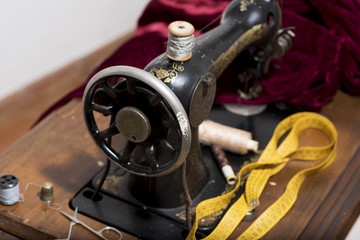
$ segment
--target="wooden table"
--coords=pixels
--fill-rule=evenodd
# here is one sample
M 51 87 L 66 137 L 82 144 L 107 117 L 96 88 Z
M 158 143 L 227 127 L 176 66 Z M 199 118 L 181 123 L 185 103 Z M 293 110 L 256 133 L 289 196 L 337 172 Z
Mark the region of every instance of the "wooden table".
M 81 112 L 81 104 L 79 100 L 74 100 L 49 116 L 9 149 L 0 156 L 0 175 L 11 174 L 19 178 L 20 193 L 24 192 L 27 184 L 28 188 L 24 195 L 24 201 L 19 202 L 12 206 L 0 206 L 0 227 L 3 231 L 24 239 L 43 239 L 66 238 L 70 221 L 61 215 L 59 211 L 49 208 L 46 203 L 41 202 L 38 197 L 40 189 L 38 185 L 48 181 L 53 184 L 55 198 L 54 203 L 61 205 L 61 210 L 73 214 L 68 204 L 70 199 L 97 173 L 101 170 L 105 161 L 104 157 L 95 146 L 85 128 Z M 298 200 L 288 214 L 266 235 L 264 239 L 307 239 L 311 236 L 316 239 L 335 239 L 344 238 L 359 214 L 360 210 L 360 110 L 360 99 L 338 92 L 333 101 L 325 106 L 321 112 L 333 122 L 338 131 L 339 138 L 337 159 L 331 166 L 306 180 L 301 188 Z M 268 185 L 260 200 L 262 204 L 259 209 L 265 208 L 283 191 L 286 184 L 283 180 L 289 177 L 297 169 L 298 165 L 294 164 L 287 167 L 270 181 L 279 183 L 275 186 Z M 97 239 L 94 235 L 78 226 L 74 226 L 72 239 Z M 103 224 L 80 214 L 78 218 L 96 229 L 103 228 Z M 318 139 L 310 131 L 304 138 Z M 236 231 L 236 235 L 247 226 L 243 224 Z M 123 232 L 124 239 L 136 239 Z M 0 236 L 7 235 L 1 232 Z

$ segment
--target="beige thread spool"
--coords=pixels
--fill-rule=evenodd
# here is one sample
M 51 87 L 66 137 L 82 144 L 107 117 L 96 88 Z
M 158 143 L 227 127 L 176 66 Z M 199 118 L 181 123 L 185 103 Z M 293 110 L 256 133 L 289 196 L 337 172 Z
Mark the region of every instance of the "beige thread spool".
M 204 144 L 210 146 L 216 144 L 220 146 L 225 150 L 235 153 L 242 154 L 246 154 L 249 150 L 253 151 L 257 151 L 259 143 L 253 139 L 252 141 L 252 136 L 250 132 L 235 128 L 231 127 L 209 120 L 205 120 L 200 124 L 199 129 L 199 141 Z
M 176 21 L 169 24 L 168 29 L 168 36 L 167 49 L 166 54 L 169 59 L 176 61 L 185 61 L 189 60 L 192 56 L 192 49 L 195 44 L 194 29 L 193 25 L 185 21 Z

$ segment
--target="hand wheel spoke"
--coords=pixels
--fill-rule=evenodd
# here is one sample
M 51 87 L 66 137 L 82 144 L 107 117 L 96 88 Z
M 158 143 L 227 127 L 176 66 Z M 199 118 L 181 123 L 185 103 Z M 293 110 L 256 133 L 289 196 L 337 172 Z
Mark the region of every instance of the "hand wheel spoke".
M 127 79 L 126 80 L 127 89 L 130 94 L 134 94 L 136 93 L 135 88 L 135 81 L 133 79 L 129 78 Z
M 179 123 L 177 121 L 173 120 L 162 120 L 162 125 L 166 128 L 172 128 L 179 129 L 180 127 L 179 128 Z
M 157 92 L 150 98 L 149 102 L 151 106 L 155 106 L 159 104 L 162 99 L 162 96 L 158 93 Z
M 111 137 L 117 134 L 119 134 L 119 131 L 115 124 L 111 124 L 108 128 L 102 131 L 98 132 L 98 138 L 103 139 Z
M 98 104 L 94 102 L 92 102 L 91 107 L 92 110 L 103 114 L 106 115 L 112 115 L 113 113 L 113 106 L 111 105 L 106 106 Z
M 146 158 L 148 162 L 149 162 L 152 169 L 156 169 L 160 166 L 159 165 L 156 158 L 155 153 L 155 149 L 154 145 L 153 145 L 146 147 Z
M 117 98 L 117 94 L 115 90 L 115 89 L 112 88 L 107 81 L 104 82 L 100 84 L 100 85 L 107 95 L 113 99 L 116 99 Z
M 162 139 L 161 141 L 161 145 L 163 148 L 163 149 L 173 153 L 177 152 L 176 151 L 172 145 L 165 139 Z
M 121 162 L 125 163 L 129 162 L 129 160 L 136 146 L 136 143 L 135 143 L 128 141 L 127 142 L 122 152 L 121 157 Z

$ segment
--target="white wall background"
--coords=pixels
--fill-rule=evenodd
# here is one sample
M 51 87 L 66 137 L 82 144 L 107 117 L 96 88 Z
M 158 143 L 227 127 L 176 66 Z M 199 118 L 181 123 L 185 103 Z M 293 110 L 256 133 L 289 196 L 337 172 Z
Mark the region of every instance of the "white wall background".
M 34 81 L 91 52 L 109 42 L 134 30 L 138 19 L 149 0 L 41 0 L 0 0 L 0 100 L 25 87 Z

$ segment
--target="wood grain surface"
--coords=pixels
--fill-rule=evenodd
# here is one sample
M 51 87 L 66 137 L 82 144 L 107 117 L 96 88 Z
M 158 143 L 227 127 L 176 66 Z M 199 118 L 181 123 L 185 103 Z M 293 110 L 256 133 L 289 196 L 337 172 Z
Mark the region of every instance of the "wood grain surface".
M 305 180 L 300 190 L 298 200 L 290 211 L 263 239 L 340 239 L 345 237 L 347 232 L 360 212 L 360 154 L 359 150 L 360 142 L 360 99 L 338 92 L 333 101 L 325 106 L 321 112 L 333 122 L 338 132 L 338 156 L 331 166 Z M 0 175 L 13 174 L 19 178 L 21 193 L 27 184 L 35 183 L 40 184 L 49 181 L 54 184 L 55 203 L 60 204 L 65 212 L 72 214 L 72 210 L 68 206 L 70 199 L 102 168 L 105 158 L 95 146 L 85 128 L 81 113 L 81 101 L 75 100 L 52 114 L 33 129 L 19 141 L 0 156 Z M 59 211 L 51 209 L 38 199 L 39 187 L 34 185 L 30 185 L 24 196 L 24 201 L 11 206 L 0 206 L 0 229 L 13 235 L 26 239 L 43 239 L 62 238 L 66 237 L 70 221 L 61 215 Z M 259 214 L 276 200 L 279 195 L 284 191 L 287 182 L 294 174 L 305 166 L 314 163 L 306 163 L 298 161 L 293 161 L 278 174 L 270 179 L 273 184 L 268 184 L 260 200 Z M 315 130 L 309 130 L 301 134 L 301 144 L 324 144 L 327 140 L 323 135 Z M 75 226 L 72 239 L 97 239 L 90 233 L 79 226 Z M 105 226 L 92 219 L 79 215 L 80 219 L 97 230 Z M 249 223 L 241 223 L 231 238 L 232 240 L 247 227 Z M 124 233 L 124 239 L 134 239 L 134 237 Z
M 53 184 L 54 192 L 54 203 L 62 206 L 61 210 L 73 214 L 68 205 L 70 200 L 102 167 L 106 161 L 95 146 L 85 128 L 81 113 L 81 105 L 79 101 L 73 101 L 47 118 L 33 129 L 18 142 L 1 156 L 0 165 L 0 175 L 13 174 L 19 178 L 20 193 L 24 192 L 26 185 L 30 184 L 24 196 L 24 201 L 11 206 L 0 206 L 0 228 L 7 232 L 25 239 L 43 239 L 66 238 L 70 221 L 57 211 L 49 208 L 47 204 L 40 201 L 38 195 L 40 188 L 32 183 L 41 184 L 48 181 Z M 98 239 L 93 234 L 76 225 L 73 231 L 72 239 Z M 79 218 L 95 229 L 99 229 L 105 226 L 98 222 L 80 215 Z

